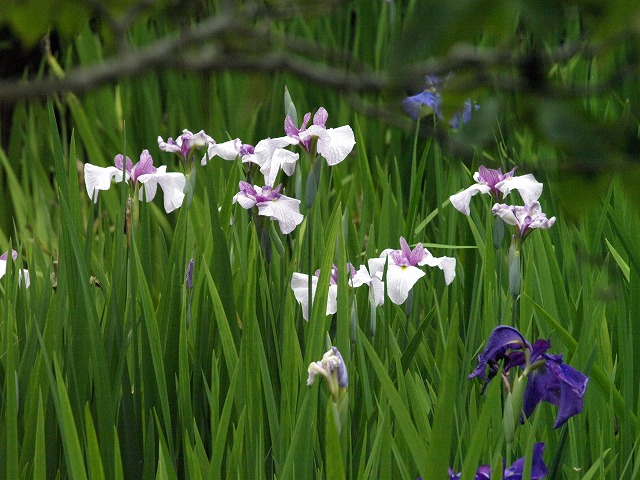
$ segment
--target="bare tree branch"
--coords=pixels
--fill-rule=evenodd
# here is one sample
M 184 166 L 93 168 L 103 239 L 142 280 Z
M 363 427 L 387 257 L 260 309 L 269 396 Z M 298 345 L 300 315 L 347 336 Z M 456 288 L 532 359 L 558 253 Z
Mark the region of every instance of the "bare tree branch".
M 267 12 L 254 5 L 239 11 L 226 10 L 195 25 L 182 33 L 162 38 L 136 51 L 122 49 L 115 55 L 96 65 L 74 68 L 66 72 L 63 78 L 50 78 L 22 81 L 0 80 L 0 104 L 11 104 L 28 98 L 41 98 L 66 91 L 81 93 L 99 86 L 142 75 L 148 71 L 172 69 L 191 72 L 227 70 L 261 72 L 289 71 L 305 79 L 338 90 L 363 93 L 386 90 L 400 94 L 420 89 L 425 73 L 444 74 L 453 71 L 473 70 L 473 75 L 466 79 L 463 75 L 449 86 L 453 90 L 462 90 L 485 85 L 508 91 L 541 92 L 553 97 L 572 97 L 601 94 L 609 90 L 614 82 L 619 82 L 638 72 L 638 67 L 626 66 L 600 85 L 564 87 L 550 84 L 544 77 L 545 69 L 550 65 L 567 61 L 577 55 L 594 55 L 610 47 L 609 41 L 590 47 L 584 39 L 566 44 L 548 52 L 516 53 L 506 49 L 482 49 L 466 45 L 455 46 L 446 56 L 406 67 L 392 68 L 389 74 L 375 71 L 347 53 L 330 49 L 299 38 L 289 38 L 263 25 L 267 21 L 290 16 L 291 12 Z M 107 19 L 121 33 L 147 3 L 141 0 L 137 8 L 119 20 Z M 537 66 L 543 71 L 542 81 L 538 83 L 530 77 L 532 66 L 535 78 Z M 258 19 L 262 25 L 254 25 Z

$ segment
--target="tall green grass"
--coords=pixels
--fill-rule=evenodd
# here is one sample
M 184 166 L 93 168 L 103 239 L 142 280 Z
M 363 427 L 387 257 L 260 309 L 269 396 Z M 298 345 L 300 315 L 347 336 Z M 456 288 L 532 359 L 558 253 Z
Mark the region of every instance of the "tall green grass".
M 0 219 L 0 246 L 21 252 L 0 284 L 0 476 L 7 478 L 397 478 L 445 479 L 449 465 L 470 479 L 478 465 L 529 454 L 535 442 L 543 441 L 550 479 L 638 478 L 639 344 L 640 287 L 639 220 L 619 177 L 591 194 L 589 211 L 577 218 L 564 214 L 562 185 L 551 181 L 559 154 L 508 116 L 494 147 L 462 157 L 429 139 L 357 113 L 346 97 L 280 73 L 272 76 L 223 73 L 199 76 L 164 71 L 100 88 L 79 98 L 69 92 L 44 103 L 29 102 L 16 106 L 10 145 L 0 153 L 0 177 L 6 192 Z M 190 171 L 196 178 L 192 203 L 166 215 L 158 202 L 135 202 L 131 225 L 125 232 L 126 186 L 116 184 L 93 204 L 84 191 L 81 163 L 107 166 L 120 151 L 134 158 L 147 147 L 157 162 L 177 171 L 186 167 L 156 147 L 156 139 L 202 128 L 219 141 L 237 137 L 248 143 L 282 135 L 284 85 L 288 86 L 299 115 L 323 105 L 329 112 L 329 126 L 352 125 L 357 141 L 354 152 L 340 166 L 323 168 L 319 191 L 303 222 L 287 237 L 272 229 L 269 256 L 249 213 L 231 202 L 244 173 L 239 163 L 216 160 Z M 591 377 L 582 412 L 557 431 L 552 429 L 555 408 L 543 403 L 517 431 L 513 447 L 505 445 L 502 423 L 505 389 L 495 380 L 482 395 L 478 383 L 466 380 L 493 327 L 513 321 L 506 269 L 508 241 L 495 251 L 489 198 L 474 197 L 469 218 L 451 208 L 447 198 L 472 182 L 471 174 L 481 163 L 494 167 L 515 163 L 534 169 L 545 185 L 542 201 L 546 212 L 559 218 L 551 230 L 534 232 L 524 245 L 522 295 L 514 325 L 528 338 L 551 338 L 552 351 Z M 398 248 L 400 236 L 426 245 L 437 256 L 454 256 L 458 261 L 456 281 L 446 287 L 440 271 L 429 269 L 403 307 L 387 302 L 372 313 L 364 289 L 351 290 L 344 275 L 339 278 L 338 313 L 324 316 L 330 265 L 363 264 L 386 248 Z M 346 16 L 312 21 L 299 17 L 279 27 L 351 49 L 366 62 L 383 69 L 389 44 L 403 17 L 385 1 L 371 8 L 361 2 L 352 23 Z M 327 335 L 343 354 L 349 373 L 347 420 L 337 432 L 322 382 L 306 387 L 307 366 L 325 352 Z M 323 275 L 309 323 L 304 321 L 289 285 L 293 271 L 310 274 L 319 267 Z M 100 38 L 88 28 L 63 53 L 63 57 L 87 65 L 102 59 Z M 149 41 L 167 25 L 137 25 L 131 37 L 136 44 Z M 195 263 L 192 292 L 185 288 L 185 272 L 191 257 Z M 283 180 L 290 196 L 305 179 L 293 177 Z M 30 271 L 31 287 L 20 286 L 18 269 Z M 589 108 L 604 112 L 606 106 L 591 98 Z

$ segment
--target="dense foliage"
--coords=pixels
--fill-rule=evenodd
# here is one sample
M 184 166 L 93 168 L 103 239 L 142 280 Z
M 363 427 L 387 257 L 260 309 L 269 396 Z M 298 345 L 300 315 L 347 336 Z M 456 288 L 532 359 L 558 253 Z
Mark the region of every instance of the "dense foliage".
M 246 31 L 214 39 L 223 51 L 259 51 L 243 69 L 190 72 L 188 66 L 147 69 L 81 93 L 66 90 L 42 100 L 29 98 L 5 105 L 0 158 L 0 252 L 16 250 L 0 262 L 6 272 L 0 283 L 0 476 L 7 478 L 448 478 L 488 478 L 489 473 L 507 478 L 638 478 L 640 356 L 633 353 L 640 340 L 640 273 L 638 197 L 633 187 L 638 174 L 638 8 L 631 2 L 504 2 L 350 2 L 322 7 L 269 1 L 250 24 L 270 33 L 264 45 L 312 60 L 306 77 L 255 60 L 265 52 Z M 108 12 L 121 12 L 127 2 L 76 17 L 79 24 L 57 22 L 75 2 L 67 1 L 45 24 L 57 26 L 58 48 L 45 50 L 38 71 L 26 71 L 28 81 L 103 64 L 119 51 Z M 173 4 L 137 10 L 125 37 L 134 53 L 225 10 L 216 2 L 187 2 L 180 21 L 167 14 Z M 262 139 L 284 137 L 298 162 L 270 185 L 261 164 L 242 161 Z M 214 149 L 201 165 L 209 141 L 181 156 L 171 153 L 170 141 L 185 129 L 204 132 L 219 145 L 239 137 L 237 156 Z M 357 73 L 359 64 L 376 79 L 364 87 L 334 78 L 323 84 L 323 66 Z M 338 163 L 327 136 L 348 125 L 356 145 Z M 299 201 L 299 216 L 285 225 L 269 206 L 281 193 Z M 500 184 L 517 165 L 513 178 L 536 177 L 520 189 Z M 3 13 L 19 36 L 24 24 L 15 7 Z M 304 312 L 305 283 L 316 292 L 312 308 Z M 474 185 L 466 212 L 455 195 Z M 309 137 L 299 127 L 305 113 L 328 112 L 308 121 Z M 535 196 L 529 189 L 535 180 L 545 186 Z M 169 194 L 167 178 L 183 190 Z M 414 271 L 410 289 L 401 277 Z M 160 164 L 174 177 L 158 176 Z M 376 279 L 382 283 L 382 297 L 376 297 Z

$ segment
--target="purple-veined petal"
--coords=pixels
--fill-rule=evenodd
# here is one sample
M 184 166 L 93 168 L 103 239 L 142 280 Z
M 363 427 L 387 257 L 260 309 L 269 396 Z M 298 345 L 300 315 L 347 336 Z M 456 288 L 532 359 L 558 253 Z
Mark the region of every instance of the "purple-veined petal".
M 299 212 L 299 207 L 300 201 L 280 194 L 278 198 L 272 200 L 257 203 L 259 214 L 269 217 L 278 221 L 282 233 L 287 234 L 294 230 L 296 226 L 300 224 L 304 218 Z
M 117 169 L 122 171 L 123 167 L 123 155 L 121 154 L 117 154 L 114 158 L 114 164 Z M 133 164 L 130 158 L 127 155 L 126 160 L 126 164 L 125 171 L 130 174 L 133 168 Z
M 433 267 L 437 267 L 443 271 L 445 278 L 445 282 L 448 286 L 454 279 L 456 274 L 455 272 L 456 262 L 455 258 L 445 256 L 441 257 L 435 257 L 427 251 L 427 255 L 417 264 L 420 265 L 427 265 Z
M 153 160 L 147 149 L 146 149 L 141 152 L 140 158 L 138 163 L 130 169 L 131 177 L 133 183 L 135 184 L 140 176 L 146 174 L 151 174 L 157 171 L 153 164 Z
M 89 196 L 94 202 L 97 202 L 98 192 L 100 190 L 108 190 L 111 185 L 111 181 L 114 177 L 117 183 L 122 180 L 122 171 L 115 167 L 101 167 L 86 163 L 84 165 L 84 177 L 86 189 Z
M 166 166 L 159 166 L 155 173 L 142 175 L 138 179 L 144 186 L 144 195 L 141 189 L 138 197 L 142 200 L 145 195 L 147 203 L 155 197 L 158 184 L 162 188 L 164 197 L 164 209 L 168 214 L 181 206 L 185 197 L 184 192 L 186 181 L 184 174 L 177 172 L 166 172 Z
M 181 172 L 169 172 L 167 173 L 159 171 L 163 168 L 167 168 L 164 166 L 159 168 L 157 173 L 155 174 L 157 182 L 163 190 L 164 202 L 164 209 L 168 214 L 182 205 L 185 196 L 184 191 L 186 184 L 186 177 Z
M 513 176 L 506 178 L 495 185 L 497 189 L 501 191 L 505 196 L 514 189 L 518 191 L 522 199 L 526 205 L 531 204 L 539 199 L 542 193 L 543 188 L 543 184 L 537 181 L 533 175 L 534 174 L 525 174 L 527 175 Z
M 515 214 L 512 206 L 505 204 L 496 204 L 492 208 L 492 213 L 497 216 L 501 218 L 504 222 L 510 225 L 518 225 L 518 219 Z
M 270 167 L 267 171 L 263 172 L 265 179 L 265 184 L 272 186 L 274 185 L 277 175 L 280 169 L 284 171 L 286 175 L 291 176 L 295 169 L 296 164 L 299 158 L 299 154 L 282 148 L 275 149 L 271 158 Z
M 247 209 L 251 209 L 257 203 L 256 198 L 257 193 L 253 185 L 243 181 L 240 181 L 239 184 L 240 191 L 233 197 L 232 203 L 239 203 L 243 208 Z
M 327 110 L 323 107 L 320 107 L 314 115 L 313 120 L 313 124 L 321 127 L 326 128 L 326 123 L 328 118 L 328 114 Z
M 161 136 L 157 136 L 157 140 L 160 150 L 167 152 L 180 154 L 181 148 L 171 137 L 165 142 Z
M 318 136 L 317 145 L 317 152 L 324 157 L 328 165 L 333 166 L 343 161 L 352 150 L 355 144 L 355 137 L 353 131 L 349 125 L 333 128 L 325 129 L 317 125 L 313 125 L 299 135 L 302 141 L 309 140 L 314 136 Z
M 396 304 L 399 305 L 405 302 L 408 296 L 410 290 L 420 278 L 421 278 L 426 274 L 420 269 L 413 266 L 401 266 L 390 264 L 388 265 L 386 282 L 387 284 L 387 293 L 391 301 Z
M 207 154 L 202 159 L 201 164 L 204 165 L 207 163 L 207 159 L 211 160 L 213 157 L 218 156 L 227 161 L 233 161 L 240 155 L 240 148 L 242 144 L 240 139 L 236 138 L 222 143 L 210 143 L 207 150 Z
M 15 261 L 16 261 L 18 257 L 18 253 L 16 250 L 12 250 L 11 252 L 11 256 L 14 262 Z M 0 260 L 7 261 L 8 259 L 8 251 L 7 251 L 0 255 Z
M 271 138 L 261 140 L 254 148 L 254 158 L 252 161 L 260 166 L 260 170 L 265 178 L 265 183 L 273 185 L 283 159 L 285 159 L 287 154 L 280 152 L 274 164 L 273 158 L 276 151 L 281 150 L 290 145 L 297 144 L 298 140 L 288 136 L 283 137 Z M 292 161 L 293 157 L 289 157 L 287 161 Z
M 486 194 L 491 192 L 491 187 L 483 184 L 477 183 L 458 193 L 450 196 L 451 203 L 457 210 L 466 215 L 470 215 L 470 202 L 472 197 L 478 193 Z

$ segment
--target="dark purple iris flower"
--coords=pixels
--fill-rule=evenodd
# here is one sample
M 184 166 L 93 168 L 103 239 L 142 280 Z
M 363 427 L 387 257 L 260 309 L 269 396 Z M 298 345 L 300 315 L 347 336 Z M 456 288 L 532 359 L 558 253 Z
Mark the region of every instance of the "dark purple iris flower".
M 431 109 L 439 119 L 443 119 L 441 108 L 442 99 L 440 91 L 441 87 L 451 75 L 450 73 L 443 81 L 436 75 L 427 75 L 425 78 L 425 90 L 415 95 L 407 97 L 402 102 L 403 107 L 409 116 L 415 120 L 423 116 L 423 107 L 427 107 Z M 466 124 L 471 120 L 472 112 L 481 108 L 469 99 L 466 100 L 462 111 L 458 111 L 451 118 L 449 122 L 450 127 L 457 130 L 461 124 Z
M 487 384 L 497 373 L 502 361 L 504 375 L 512 368 L 519 366 L 528 378 L 524 394 L 523 412 L 527 418 L 541 401 L 546 401 L 558 407 L 554 428 L 560 427 L 572 416 L 582 411 L 584 394 L 589 380 L 587 376 L 570 366 L 563 363 L 563 356 L 545 353 L 551 345 L 549 340 L 537 340 L 532 347 L 515 327 L 499 326 L 492 331 L 485 349 L 478 357 L 478 365 L 470 375 L 469 379 L 477 377 L 483 380 L 483 391 Z
M 538 480 L 544 478 L 547 474 L 547 468 L 542 457 L 545 447 L 544 443 L 540 442 L 535 444 L 533 450 L 533 454 L 531 470 L 531 480 Z M 509 468 L 504 469 L 502 476 L 503 480 L 522 480 L 525 461 L 525 456 L 515 460 Z M 490 480 L 490 469 L 489 465 L 482 465 L 477 470 L 473 480 Z M 462 473 L 454 474 L 453 469 L 449 468 L 449 480 L 460 480 Z

